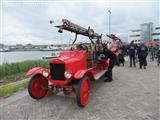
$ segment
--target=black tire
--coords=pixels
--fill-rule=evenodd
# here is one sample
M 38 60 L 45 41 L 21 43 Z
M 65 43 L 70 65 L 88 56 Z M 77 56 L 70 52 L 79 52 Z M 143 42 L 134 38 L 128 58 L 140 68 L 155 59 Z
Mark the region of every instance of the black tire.
M 83 82 L 87 79 L 89 79 L 89 82 L 91 82 L 88 76 L 85 76 L 81 79 L 80 80 L 77 87 L 76 91 L 76 95 L 77 105 L 80 107 L 84 107 L 88 104 L 83 104 L 81 103 L 81 99 L 80 92 L 81 94 L 81 89 Z M 91 91 L 91 86 L 90 89 Z M 87 103 L 88 103 L 88 102 L 87 101 Z
M 32 85 L 33 85 L 33 83 L 36 77 L 40 77 L 43 78 L 43 80 L 45 80 L 46 84 L 48 84 L 48 80 L 40 74 L 36 74 L 31 77 L 31 79 L 29 80 L 29 84 L 28 84 L 28 92 L 29 94 L 34 99 L 38 100 L 42 98 L 47 94 L 47 91 L 48 91 L 48 85 L 45 91 L 44 91 L 44 94 L 41 96 L 38 97 L 34 95 L 33 90 L 32 90 Z M 42 80 L 42 79 L 41 80 Z

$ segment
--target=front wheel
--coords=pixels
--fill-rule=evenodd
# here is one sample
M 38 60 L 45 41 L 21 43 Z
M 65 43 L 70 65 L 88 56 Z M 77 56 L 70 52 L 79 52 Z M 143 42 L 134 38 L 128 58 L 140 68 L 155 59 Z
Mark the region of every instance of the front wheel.
M 32 98 L 36 99 L 40 99 L 44 97 L 47 93 L 48 89 L 48 80 L 46 78 L 39 74 L 35 74 L 30 80 L 29 82 L 28 89 L 29 94 Z
M 89 101 L 89 100 L 91 93 L 91 82 L 89 77 L 87 76 L 84 77 L 79 81 L 78 86 L 76 91 L 76 95 L 77 101 L 78 106 L 83 107 L 85 107 Z

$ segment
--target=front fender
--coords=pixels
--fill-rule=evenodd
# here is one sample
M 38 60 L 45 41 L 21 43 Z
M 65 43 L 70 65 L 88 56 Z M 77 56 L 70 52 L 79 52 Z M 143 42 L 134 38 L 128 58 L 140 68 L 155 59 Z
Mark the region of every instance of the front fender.
M 81 70 L 77 71 L 74 75 L 75 80 L 76 79 L 80 79 L 84 76 L 87 71 L 88 70 Z
M 26 76 L 30 77 L 35 74 L 40 73 L 38 74 L 43 74 L 44 69 L 45 70 L 49 70 L 46 68 L 36 67 L 34 68 L 29 70 L 26 74 Z
M 84 77 L 86 74 L 90 79 L 91 80 L 95 80 L 93 76 L 92 72 L 91 72 L 88 70 L 80 70 L 76 72 L 73 77 L 76 79 L 80 79 Z

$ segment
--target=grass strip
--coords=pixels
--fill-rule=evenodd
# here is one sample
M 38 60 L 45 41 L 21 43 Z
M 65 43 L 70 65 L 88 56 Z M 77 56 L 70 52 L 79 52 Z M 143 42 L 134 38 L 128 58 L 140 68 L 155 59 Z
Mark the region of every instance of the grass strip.
M 14 93 L 18 91 L 19 90 L 21 90 L 27 88 L 28 84 L 28 79 L 24 79 L 26 80 L 23 80 L 16 82 L 5 85 L 0 86 L 0 97 L 5 97 L 9 96 Z

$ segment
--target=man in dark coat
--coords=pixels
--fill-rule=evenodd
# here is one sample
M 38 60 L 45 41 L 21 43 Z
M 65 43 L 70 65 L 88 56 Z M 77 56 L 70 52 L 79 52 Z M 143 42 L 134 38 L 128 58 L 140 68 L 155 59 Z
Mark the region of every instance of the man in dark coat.
M 137 52 L 139 60 L 139 65 L 141 70 L 143 65 L 144 67 L 145 70 L 147 65 L 147 60 L 146 60 L 148 53 L 148 49 L 146 45 L 145 46 L 143 42 L 139 47 Z
M 155 52 L 156 49 L 153 45 L 152 43 L 150 47 L 149 46 L 150 59 L 150 60 L 154 61 L 156 50 Z
M 105 56 L 106 59 L 110 59 L 110 62 L 107 73 L 106 72 L 106 76 L 109 78 L 103 81 L 106 82 L 112 82 L 112 70 L 115 64 L 116 56 L 112 51 L 108 49 L 107 45 L 105 45 L 104 48 L 104 50 L 103 50 L 105 54 L 106 58 Z
M 119 49 L 119 62 L 121 65 L 121 62 L 124 67 L 125 59 L 124 58 L 127 54 L 127 50 L 125 45 L 123 44 Z
M 135 47 L 134 41 L 131 41 L 130 45 L 128 47 L 129 56 L 130 60 L 130 67 L 132 67 L 132 62 L 135 68 L 136 66 L 135 61 L 135 57 L 136 45 Z

